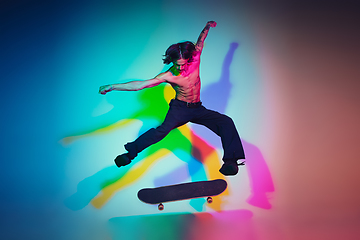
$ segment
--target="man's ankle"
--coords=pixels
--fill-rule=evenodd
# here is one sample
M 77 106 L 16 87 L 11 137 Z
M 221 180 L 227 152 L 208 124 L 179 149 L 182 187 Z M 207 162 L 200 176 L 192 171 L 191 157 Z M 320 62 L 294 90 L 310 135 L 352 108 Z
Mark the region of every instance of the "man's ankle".
M 238 165 L 236 160 L 234 161 L 225 161 L 225 162 L 220 169 L 219 172 L 226 176 L 232 176 L 237 174 L 238 172 Z

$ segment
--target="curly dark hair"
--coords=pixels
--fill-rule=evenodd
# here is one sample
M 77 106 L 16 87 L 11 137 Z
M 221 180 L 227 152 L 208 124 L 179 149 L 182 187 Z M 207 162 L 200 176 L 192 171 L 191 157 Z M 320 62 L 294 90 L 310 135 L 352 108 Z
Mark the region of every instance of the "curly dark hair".
M 178 60 L 182 58 L 187 60 L 190 62 L 191 62 L 193 57 L 193 53 L 195 50 L 195 44 L 189 41 L 185 41 L 187 42 L 182 42 L 175 44 L 171 45 L 166 51 L 163 60 L 164 64 L 168 64 L 172 62 L 176 62 Z

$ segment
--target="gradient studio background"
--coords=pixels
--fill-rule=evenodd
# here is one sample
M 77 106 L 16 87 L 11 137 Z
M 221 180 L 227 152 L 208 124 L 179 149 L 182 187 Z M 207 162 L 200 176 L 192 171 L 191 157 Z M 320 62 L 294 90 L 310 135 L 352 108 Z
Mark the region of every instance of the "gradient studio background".
M 237 1 L 29 1 L 1 1 L 1 158 L 1 239 L 198 239 L 357 239 L 360 235 L 359 153 L 358 149 L 359 137 L 359 36 L 355 6 L 349 1 L 342 4 L 291 3 L 270 5 L 247 5 Z M 113 163 L 114 157 L 124 151 L 123 144 L 135 139 L 139 134 L 162 121 L 173 92 L 164 85 L 138 92 L 116 92 L 103 96 L 97 93 L 99 86 L 129 79 L 149 79 L 164 69 L 161 59 L 168 45 L 184 40 L 195 41 L 208 20 L 216 20 L 219 26 L 210 30 L 203 52 L 201 68 L 202 100 L 207 107 L 225 113 L 233 118 L 243 140 L 248 162 L 236 177 L 228 177 L 229 189 L 210 206 L 201 199 L 166 204 L 163 212 L 138 200 L 136 194 L 140 188 L 222 177 L 218 172 L 222 150 L 218 138 L 204 128 L 188 125 L 174 131 L 162 142 L 142 153 L 132 167 L 117 169 Z

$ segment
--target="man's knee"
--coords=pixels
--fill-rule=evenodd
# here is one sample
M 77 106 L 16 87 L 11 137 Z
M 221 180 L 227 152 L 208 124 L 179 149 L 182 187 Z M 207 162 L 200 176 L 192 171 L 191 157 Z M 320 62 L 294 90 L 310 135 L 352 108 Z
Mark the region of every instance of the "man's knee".
M 234 125 L 234 122 L 231 117 L 228 116 L 223 114 L 222 117 L 222 123 L 225 124 L 230 125 Z
M 153 129 L 159 137 L 160 136 L 164 137 L 174 128 L 172 128 L 168 126 L 161 125 L 155 129 Z

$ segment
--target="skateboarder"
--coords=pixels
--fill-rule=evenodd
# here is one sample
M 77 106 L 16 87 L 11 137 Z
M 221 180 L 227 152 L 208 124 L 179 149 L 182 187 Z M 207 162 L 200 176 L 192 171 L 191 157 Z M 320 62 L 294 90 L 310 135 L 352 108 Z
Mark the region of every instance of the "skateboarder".
M 137 80 L 124 83 L 104 85 L 99 88 L 99 93 L 104 95 L 109 92 L 114 90 L 121 91 L 136 91 L 156 86 L 162 83 L 170 83 L 176 93 L 175 99 L 171 100 L 169 109 L 164 121 L 159 127 L 150 129 L 139 137 L 134 141 L 126 144 L 125 148 L 128 152 L 120 155 L 116 157 L 115 162 L 118 167 L 127 165 L 136 157 L 139 152 L 163 139 L 170 131 L 189 122 L 204 125 L 215 133 L 220 136 L 224 152 L 223 159 L 224 163 L 219 171 L 225 175 L 236 175 L 238 171 L 237 159 L 245 159 L 245 156 L 242 144 L 234 123 L 231 118 L 225 115 L 205 108 L 200 101 L 200 88 L 201 84 L 199 74 L 200 58 L 205 40 L 211 27 L 216 27 L 217 23 L 214 21 L 209 21 L 201 32 L 196 44 L 188 41 L 171 45 L 166 51 L 163 60 L 164 64 L 174 63 L 168 70 L 149 80 Z

